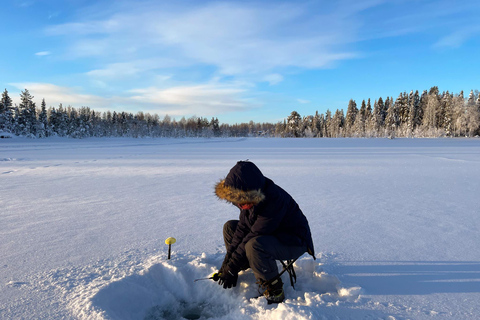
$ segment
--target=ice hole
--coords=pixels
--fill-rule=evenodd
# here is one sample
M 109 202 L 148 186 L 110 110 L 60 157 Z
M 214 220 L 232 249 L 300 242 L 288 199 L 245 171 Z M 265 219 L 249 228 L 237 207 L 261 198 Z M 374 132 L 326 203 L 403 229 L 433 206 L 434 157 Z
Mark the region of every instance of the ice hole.
M 181 301 L 178 306 L 156 306 L 149 310 L 146 315 L 145 320 L 182 320 L 186 319 L 187 320 L 208 319 L 221 316 L 227 313 L 221 314 L 215 311 L 220 306 L 213 306 L 210 302 L 190 303 L 185 301 Z
M 172 320 L 188 320 L 216 318 L 223 318 L 227 319 L 229 314 L 238 310 L 238 299 L 242 298 L 233 292 L 226 292 L 211 280 L 194 282 L 195 279 L 209 276 L 213 271 L 212 266 L 202 262 L 200 258 L 186 258 L 177 260 L 163 261 L 153 265 L 147 270 L 111 283 L 102 289 L 91 299 L 93 307 L 99 310 L 109 318 L 121 319 Z

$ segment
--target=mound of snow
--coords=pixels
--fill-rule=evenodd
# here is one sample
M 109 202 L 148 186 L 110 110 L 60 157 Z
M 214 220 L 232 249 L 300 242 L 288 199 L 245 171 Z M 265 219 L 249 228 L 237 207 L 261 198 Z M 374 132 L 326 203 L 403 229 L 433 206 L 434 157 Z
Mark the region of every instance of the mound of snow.
M 145 264 L 143 269 L 123 278 L 105 283 L 101 286 L 89 286 L 95 289 L 77 288 L 77 292 L 90 291 L 90 295 L 73 295 L 69 297 L 71 310 L 78 318 L 111 319 L 146 319 L 150 320 L 199 319 L 319 319 L 326 308 L 344 303 L 354 303 L 359 299 L 360 287 L 347 288 L 343 287 L 337 277 L 323 272 L 321 263 L 306 256 L 296 262 L 297 283 L 294 290 L 289 284 L 288 275 L 284 275 L 286 301 L 278 305 L 268 305 L 263 297 L 257 298 L 259 294 L 253 273 L 249 270 L 240 273 L 237 287 L 226 291 L 212 280 L 196 281 L 193 280 L 207 277 L 217 270 L 224 256 L 220 253 L 208 256 L 204 253 L 200 255 L 177 255 L 171 260 L 166 260 L 164 255 L 153 258 Z M 99 278 L 105 277 L 98 271 Z

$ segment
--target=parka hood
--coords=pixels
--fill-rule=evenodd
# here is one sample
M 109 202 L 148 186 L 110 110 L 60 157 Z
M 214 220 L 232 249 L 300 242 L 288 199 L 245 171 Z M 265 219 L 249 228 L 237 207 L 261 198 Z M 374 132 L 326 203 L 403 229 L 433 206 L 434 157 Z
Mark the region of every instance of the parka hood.
M 254 163 L 247 161 L 239 161 L 230 171 L 226 177 L 216 184 L 215 189 L 215 193 L 218 198 L 234 204 L 239 205 L 250 203 L 257 205 L 266 198 L 262 190 L 265 184 L 265 177 Z

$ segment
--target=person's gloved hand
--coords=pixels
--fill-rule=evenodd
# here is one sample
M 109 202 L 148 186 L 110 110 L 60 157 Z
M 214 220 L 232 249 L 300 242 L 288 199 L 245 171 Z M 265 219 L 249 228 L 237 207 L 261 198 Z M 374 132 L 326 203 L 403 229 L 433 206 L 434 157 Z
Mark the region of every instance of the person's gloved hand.
M 212 275 L 211 280 L 212 278 L 215 282 L 219 280 L 221 275 L 221 271 L 220 270 L 218 271 Z
M 220 286 L 222 284 L 224 289 L 235 287 L 236 287 L 237 282 L 238 278 L 238 273 L 234 272 L 233 272 L 227 267 L 226 267 L 223 272 L 218 274 L 219 276 L 218 282 Z

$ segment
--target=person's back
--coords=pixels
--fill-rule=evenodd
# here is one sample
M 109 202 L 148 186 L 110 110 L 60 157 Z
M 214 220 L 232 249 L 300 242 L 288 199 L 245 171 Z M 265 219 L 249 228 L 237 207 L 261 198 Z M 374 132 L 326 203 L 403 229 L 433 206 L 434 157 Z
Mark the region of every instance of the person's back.
M 308 221 L 293 198 L 284 190 L 262 174 L 260 170 L 252 162 L 244 161 L 239 161 L 230 171 L 226 178 L 219 182 L 215 187 L 217 197 L 233 204 L 241 209 L 240 220 L 229 220 L 224 227 L 224 238 L 227 251 L 223 264 L 219 271 L 220 283 L 226 288 L 235 287 L 239 271 L 251 267 L 259 283 L 267 284 L 265 294 L 270 303 L 284 301 L 283 284 L 280 277 L 277 281 L 278 271 L 275 260 L 288 260 L 297 258 L 306 252 L 314 256 L 314 248 Z

